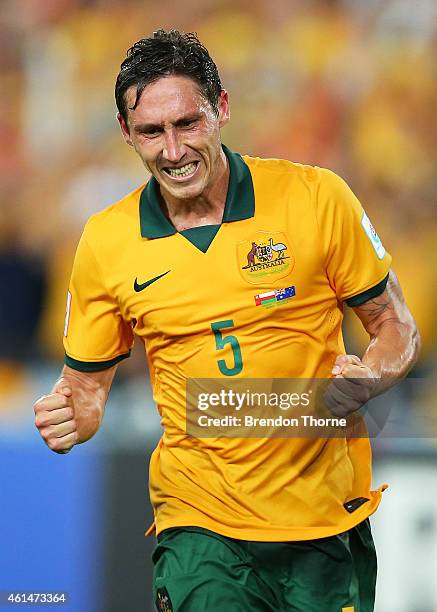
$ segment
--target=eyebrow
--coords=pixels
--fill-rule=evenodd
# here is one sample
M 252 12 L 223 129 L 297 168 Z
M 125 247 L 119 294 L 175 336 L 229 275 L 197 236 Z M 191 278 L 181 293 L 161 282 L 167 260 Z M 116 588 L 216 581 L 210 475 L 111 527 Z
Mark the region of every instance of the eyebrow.
M 165 124 L 163 123 L 156 124 L 152 123 L 142 123 L 134 126 L 134 130 L 137 132 L 141 132 L 158 131 L 163 129 Z M 195 113 L 188 114 L 180 118 L 173 124 L 175 127 L 179 127 L 184 124 L 188 122 L 193 122 L 201 118 L 201 114 L 197 112 Z

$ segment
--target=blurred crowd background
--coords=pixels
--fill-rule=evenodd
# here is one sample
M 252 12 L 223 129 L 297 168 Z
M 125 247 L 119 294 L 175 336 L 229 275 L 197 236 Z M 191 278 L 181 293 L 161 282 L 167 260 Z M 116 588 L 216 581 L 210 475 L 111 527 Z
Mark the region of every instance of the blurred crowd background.
M 225 144 L 243 154 L 284 158 L 331 168 L 346 179 L 360 199 L 389 252 L 393 255 L 394 266 L 422 336 L 423 350 L 414 375 L 425 381 L 436 377 L 435 270 L 437 163 L 437 4 L 432 0 L 271 0 L 186 0 L 182 2 L 139 0 L 4 0 L 0 7 L 0 301 L 0 443 L 4 449 L 31 448 L 30 463 L 45 452 L 31 427 L 33 402 L 37 394 L 48 391 L 59 370 L 63 358 L 62 335 L 66 293 L 75 247 L 86 219 L 147 180 L 144 169 L 122 140 L 115 118 L 114 82 L 126 50 L 138 39 L 161 27 L 197 32 L 215 60 L 231 100 L 231 122 L 222 133 Z M 109 454 L 130 452 L 122 465 L 139 465 L 146 478 L 144 459 L 159 435 L 159 423 L 154 416 L 142 351 L 138 350 L 122 366 L 105 425 L 95 444 Z M 435 473 L 437 444 L 417 439 L 377 443 L 376 471 L 385 464 L 395 474 L 412 472 L 405 491 L 431 466 Z M 429 612 L 437 609 L 435 585 L 413 583 L 411 599 L 389 595 L 387 589 L 409 583 L 393 541 L 390 561 L 398 573 L 388 572 L 377 612 Z M 103 460 L 102 477 L 107 484 L 94 506 L 120 498 L 111 483 L 127 481 L 118 456 L 114 464 L 118 482 L 110 467 L 112 459 Z M 367 340 L 353 318 L 346 316 L 345 332 L 350 350 L 360 354 Z M 426 517 L 418 519 L 418 531 L 428 542 L 436 540 L 436 494 Z M 81 610 L 141 609 L 109 604 L 117 598 L 107 585 L 113 597 L 81 605 Z M 10 466 L 8 485 L 25 476 L 19 459 Z M 146 498 L 143 482 L 135 511 L 143 517 Z M 421 483 L 419 497 L 437 489 L 437 480 Z M 391 508 L 410 507 L 408 493 Z M 437 398 L 432 388 L 426 394 L 428 405 L 435 405 Z M 108 576 L 120 575 L 120 568 L 113 559 Z M 378 531 L 388 536 L 388 523 L 384 521 Z M 44 467 L 50 479 L 53 462 Z M 432 569 L 437 557 L 428 552 Z M 43 554 L 39 541 L 33 553 Z M 420 540 L 412 538 L 410 553 Z M 127 541 L 117 531 L 120 546 Z M 111 548 L 109 535 L 102 549 Z M 84 494 L 78 481 L 78 500 Z

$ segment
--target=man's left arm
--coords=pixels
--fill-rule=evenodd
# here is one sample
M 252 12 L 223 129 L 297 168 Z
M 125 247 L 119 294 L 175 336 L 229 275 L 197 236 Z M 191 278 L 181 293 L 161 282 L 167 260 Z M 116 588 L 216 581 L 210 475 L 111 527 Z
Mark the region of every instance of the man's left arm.
M 331 374 L 336 378 L 335 390 L 331 388 L 329 406 L 334 414 L 343 416 L 358 409 L 371 398 L 384 392 L 406 376 L 417 361 L 420 348 L 420 336 L 413 318 L 406 304 L 397 277 L 391 270 L 385 290 L 379 295 L 354 308 L 356 313 L 370 337 L 370 342 L 361 359 L 354 355 L 342 355 L 337 357 Z

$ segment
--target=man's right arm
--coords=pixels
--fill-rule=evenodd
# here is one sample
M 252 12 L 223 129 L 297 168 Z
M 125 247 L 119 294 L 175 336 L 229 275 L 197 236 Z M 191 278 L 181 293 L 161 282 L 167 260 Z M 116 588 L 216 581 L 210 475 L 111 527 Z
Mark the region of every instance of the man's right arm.
M 117 367 L 116 365 L 110 368 L 96 372 L 83 372 L 64 366 L 60 377 L 56 382 L 50 394 L 43 396 L 34 403 L 35 418 L 35 424 L 48 447 L 52 450 L 59 453 L 66 453 L 76 444 L 84 442 L 91 438 L 99 429 L 103 416 L 106 402 Z

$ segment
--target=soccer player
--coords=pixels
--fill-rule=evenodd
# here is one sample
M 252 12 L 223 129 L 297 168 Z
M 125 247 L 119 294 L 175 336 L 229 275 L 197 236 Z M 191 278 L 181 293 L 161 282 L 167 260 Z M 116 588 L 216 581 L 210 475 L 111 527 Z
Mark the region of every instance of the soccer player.
M 61 454 L 92 437 L 98 429 L 118 362 L 129 355 L 135 333 L 146 346 L 153 390 L 165 431 L 151 458 L 150 487 L 158 544 L 154 554 L 154 596 L 158 611 L 241 611 L 370 612 L 373 608 L 377 561 L 368 519 L 380 503 L 381 489 L 371 491 L 371 449 L 367 438 L 196 438 L 186 434 L 185 391 L 187 378 L 243 379 L 248 378 L 331 378 L 340 385 L 331 392 L 330 404 L 335 414 L 349 414 L 405 376 L 416 360 L 419 342 L 417 330 L 390 264 L 390 258 L 360 204 L 344 181 L 328 170 L 282 161 L 241 156 L 221 144 L 220 130 L 230 119 L 228 94 L 222 86 L 216 65 L 194 34 L 159 31 L 133 45 L 122 64 L 116 85 L 118 119 L 125 142 L 132 146 L 152 176 L 149 182 L 88 221 L 78 247 L 69 288 L 64 336 L 65 367 L 50 393 L 35 402 L 36 424 L 48 447 Z M 345 354 L 340 328 L 344 303 L 353 308 L 369 334 L 370 343 L 362 358 Z

